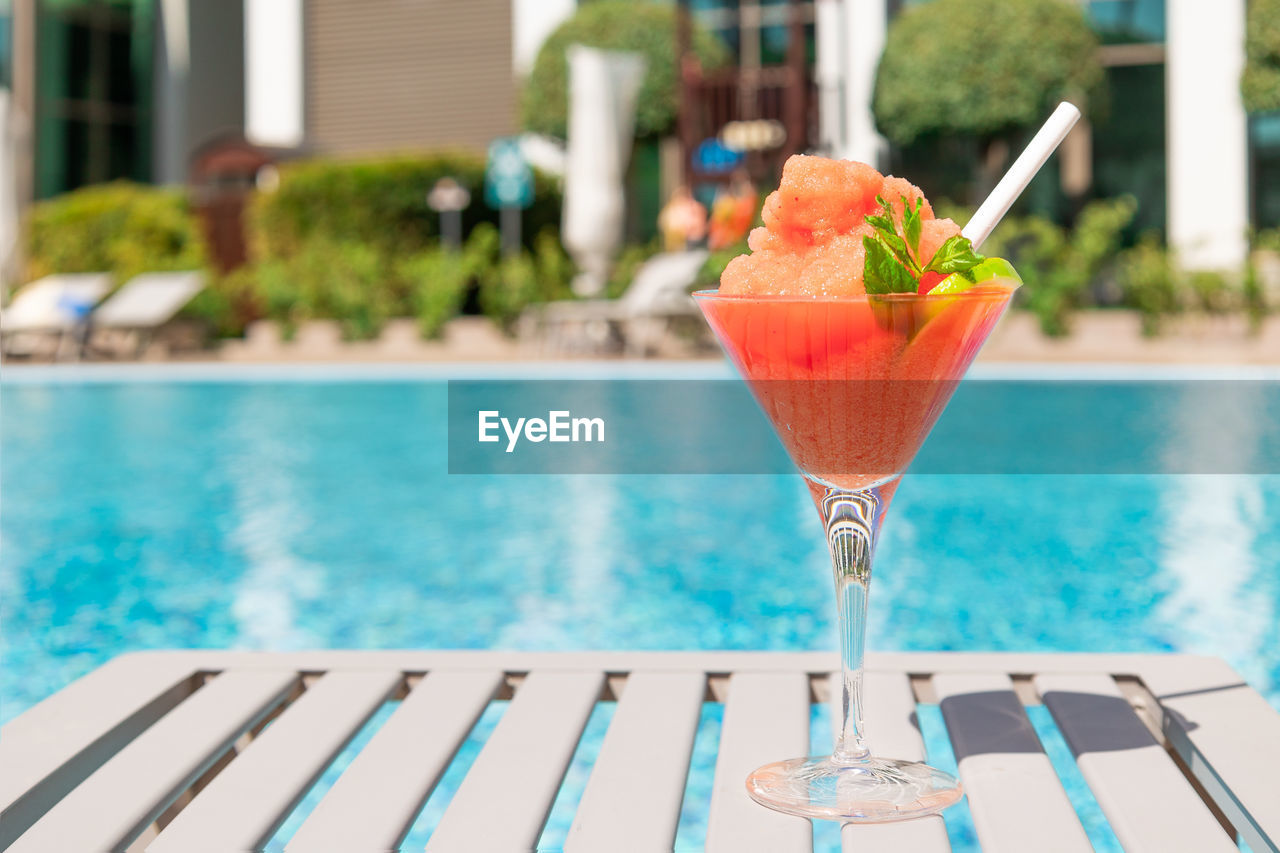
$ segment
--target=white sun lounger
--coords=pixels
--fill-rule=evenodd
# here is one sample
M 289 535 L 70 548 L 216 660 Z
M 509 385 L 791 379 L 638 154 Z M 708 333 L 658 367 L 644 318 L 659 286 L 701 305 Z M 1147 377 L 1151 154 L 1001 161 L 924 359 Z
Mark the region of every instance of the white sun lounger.
M 116 850 L 193 853 L 260 850 L 336 755 L 386 701 L 396 701 L 393 711 L 287 843 L 289 853 L 395 851 L 483 709 L 494 699 L 512 699 L 432 832 L 427 851 L 513 851 L 534 849 L 589 715 L 598 701 L 618 702 L 572 821 L 565 851 L 671 851 L 686 789 L 686 776 L 704 701 L 725 702 L 712 792 L 707 800 L 685 804 L 708 815 L 706 849 L 715 853 L 799 853 L 812 850 L 812 823 L 766 810 L 748 799 L 743 779 L 755 765 L 808 752 L 811 704 L 830 701 L 834 657 L 818 653 L 650 653 L 354 652 L 274 653 L 181 651 L 134 654 L 115 659 L 27 711 L 0 730 L 0 845 L 15 853 Z M 916 714 L 918 703 L 939 703 L 984 853 L 1089 853 L 1090 839 L 1027 715 L 1026 706 L 1044 704 L 1125 851 L 1232 853 L 1239 834 L 1256 853 L 1280 850 L 1280 714 L 1221 660 L 1183 655 L 869 654 L 867 728 L 877 753 L 913 760 L 924 756 Z M 843 827 L 843 850 L 942 853 L 951 849 L 942 819 L 933 817 L 897 824 Z
M 31 355 L 38 351 L 41 341 L 54 341 L 52 355 L 61 355 L 67 334 L 83 329 L 89 312 L 110 288 L 111 280 L 108 273 L 76 273 L 51 275 L 30 283 L 18 290 L 11 304 L 0 312 L 0 340 L 5 355 Z
M 197 271 L 145 273 L 130 280 L 93 312 L 91 320 L 93 331 L 125 332 L 133 335 L 136 354 L 140 355 L 156 330 L 169 321 L 204 288 L 204 275 Z
M 657 254 L 640 266 L 627 290 L 617 299 L 563 300 L 534 307 L 525 323 L 527 336 L 536 336 L 543 347 L 553 352 L 598 351 L 618 336 L 628 355 L 643 355 L 660 346 L 675 318 L 700 315 L 688 291 L 709 255 L 705 249 Z

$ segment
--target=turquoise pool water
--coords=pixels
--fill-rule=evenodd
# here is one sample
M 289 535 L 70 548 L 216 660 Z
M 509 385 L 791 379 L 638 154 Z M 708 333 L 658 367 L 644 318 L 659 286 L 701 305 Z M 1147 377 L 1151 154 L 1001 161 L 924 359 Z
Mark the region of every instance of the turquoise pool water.
M 445 468 L 444 382 L 408 374 L 327 382 L 274 379 L 169 381 L 162 372 L 139 382 L 126 372 L 109 381 L 56 381 L 10 371 L 0 407 L 0 617 L 4 641 L 0 720 L 5 720 L 116 654 L 130 650 L 181 646 L 254 648 L 737 649 L 834 649 L 834 612 L 818 523 L 800 478 L 775 476 L 450 477 Z M 1190 651 L 1224 656 L 1277 707 L 1280 700 L 1280 476 L 920 476 L 904 480 L 885 530 L 873 586 L 869 643 L 873 649 Z M 697 815 L 689 815 L 681 838 L 696 838 Z M 1018 417 L 1017 400 L 1009 400 L 1001 416 Z

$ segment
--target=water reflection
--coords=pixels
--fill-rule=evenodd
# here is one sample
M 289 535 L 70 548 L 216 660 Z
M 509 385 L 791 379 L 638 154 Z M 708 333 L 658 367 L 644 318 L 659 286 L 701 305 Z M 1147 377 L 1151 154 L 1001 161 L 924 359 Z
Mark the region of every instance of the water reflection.
M 1260 567 L 1255 558 L 1255 544 L 1265 520 L 1261 478 L 1247 476 L 1213 475 L 1166 477 L 1160 505 L 1164 521 L 1160 562 L 1165 577 L 1172 581 L 1172 590 L 1160 600 L 1155 613 L 1177 649 L 1203 653 L 1210 650 L 1235 662 L 1246 679 L 1259 686 L 1267 683 L 1265 646 L 1277 620 L 1275 605 L 1259 575 Z
M 232 470 L 234 513 L 238 523 L 229 536 L 229 547 L 243 554 L 245 569 L 236 584 L 230 611 L 238 624 L 237 644 L 254 649 L 298 649 L 325 645 L 298 621 L 299 603 L 317 600 L 323 591 L 322 568 L 295 555 L 292 545 L 305 539 L 310 523 L 305 506 L 295 493 L 299 483 L 293 468 L 310 462 L 304 445 L 288 441 L 287 426 L 272 416 L 273 408 L 260 405 L 254 395 L 236 405 L 228 427 L 233 450 L 225 462 Z

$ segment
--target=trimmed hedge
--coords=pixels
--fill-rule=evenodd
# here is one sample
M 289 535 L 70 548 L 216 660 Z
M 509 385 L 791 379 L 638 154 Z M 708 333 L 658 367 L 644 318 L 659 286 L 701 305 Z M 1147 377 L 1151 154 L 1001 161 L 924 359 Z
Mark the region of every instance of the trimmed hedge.
M 1246 28 L 1246 65 L 1241 78 L 1241 92 L 1246 108 L 1253 113 L 1280 110 L 1280 0 L 1250 0 Z
M 25 220 L 26 276 L 30 280 L 54 273 L 111 272 L 116 287 L 142 272 L 198 269 L 205 265 L 206 256 L 199 226 L 183 191 L 121 181 L 84 188 L 34 204 Z
M 556 237 L 563 198 L 556 180 L 534 170 L 534 204 L 522 214 L 522 235 L 527 250 L 510 262 L 498 260 L 498 212 L 484 202 L 485 158 L 466 152 L 450 151 L 359 160 L 310 160 L 283 165 L 277 189 L 256 195 L 246 222 L 255 263 L 248 273 L 265 314 L 281 322 L 287 333 L 300 322 L 314 318 L 340 319 L 346 338 L 365 339 L 376 336 L 388 316 L 416 316 L 425 337 L 437 336 L 444 323 L 460 312 L 470 289 L 478 287 L 481 310 L 506 326 L 527 302 L 558 290 L 542 279 L 557 278 L 566 286 L 572 271 Z M 471 205 L 461 213 L 466 245 L 462 253 L 445 252 L 439 245 L 439 214 L 427 207 L 427 192 L 443 177 L 451 177 L 471 192 Z
M 638 52 L 645 57 L 647 68 L 637 101 L 635 135 L 640 138 L 657 137 L 673 131 L 679 107 L 679 78 L 676 51 L 676 6 L 607 0 L 581 4 L 572 17 L 559 26 L 543 43 L 520 98 L 520 122 L 526 130 L 562 139 L 567 138 L 568 91 L 566 50 L 572 43 L 612 50 Z M 719 68 L 731 61 L 726 45 L 704 28 L 691 22 L 691 48 L 705 69 Z
M 498 223 L 499 213 L 484 202 L 484 158 L 468 152 L 454 151 L 359 160 L 310 160 L 281 165 L 279 186 L 273 191 L 259 193 L 250 208 L 247 226 L 255 259 L 264 260 L 293 256 L 307 242 L 322 240 L 334 243 L 363 243 L 384 253 L 407 254 L 435 246 L 439 238 L 439 215 L 427 206 L 427 195 L 439 178 L 452 177 L 471 192 L 471 205 L 462 212 L 463 234 L 469 234 L 480 222 Z M 563 197 L 555 179 L 534 170 L 534 204 L 522 213 L 525 244 L 532 247 L 532 237 L 546 227 L 558 227 Z
M 890 25 L 876 76 L 873 106 L 877 127 L 895 144 L 906 145 L 921 137 L 956 134 L 987 138 L 1038 125 L 1058 101 L 1098 93 L 1103 73 L 1097 59 L 1098 41 L 1078 4 L 1056 0 L 939 0 L 905 9 Z

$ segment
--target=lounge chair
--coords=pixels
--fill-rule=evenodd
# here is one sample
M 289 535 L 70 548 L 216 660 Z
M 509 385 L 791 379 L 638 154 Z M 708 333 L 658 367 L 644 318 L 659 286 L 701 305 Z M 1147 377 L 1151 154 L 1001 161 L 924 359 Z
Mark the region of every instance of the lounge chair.
M 522 337 L 536 339 L 544 348 L 557 353 L 577 351 L 595 352 L 619 345 L 628 355 L 646 355 L 661 347 L 677 318 L 699 316 L 688 291 L 709 255 L 704 249 L 658 254 L 641 265 L 627 289 L 619 299 L 564 300 L 533 307 L 528 318 L 522 318 Z
M 51 275 L 30 283 L 18 290 L 11 304 L 0 312 L 0 348 L 6 356 L 31 356 L 39 353 L 43 344 L 51 343 L 49 356 L 57 359 L 68 352 L 79 355 L 90 311 L 110 288 L 111 281 L 108 273 L 76 273 Z M 66 343 L 74 337 L 81 337 L 69 350 Z
M 600 701 L 618 701 L 567 832 L 566 851 L 671 850 L 682 806 L 707 814 L 706 850 L 716 853 L 812 851 L 812 823 L 759 807 L 749 799 L 743 779 L 756 765 L 809 751 L 811 705 L 840 696 L 835 656 L 821 653 L 585 653 L 334 651 L 279 653 L 177 650 L 119 656 L 0 728 L 0 846 L 13 853 L 139 849 L 154 853 L 260 850 L 327 767 L 386 701 L 396 705 L 287 843 L 288 852 L 397 850 L 478 717 L 493 699 L 512 699 L 453 794 L 427 845 L 427 851 L 534 850 L 591 712 Z M 899 653 L 868 656 L 867 730 L 878 753 L 916 760 L 925 752 L 916 709 L 937 702 L 958 763 L 979 843 L 985 852 L 1092 851 L 1088 835 L 1024 708 L 1044 704 L 1124 850 L 1232 853 L 1238 833 L 1256 853 L 1280 850 L 1280 714 L 1221 660 L 1186 655 Z M 949 851 L 942 819 L 936 816 L 895 824 L 843 827 L 844 850 Z M 686 779 L 704 701 L 724 702 L 710 798 L 685 804 Z
M 142 355 L 156 330 L 169 321 L 204 287 L 204 275 L 197 271 L 145 273 L 134 277 L 99 306 L 91 315 L 91 342 L 101 339 L 104 335 L 132 337 L 135 358 Z

